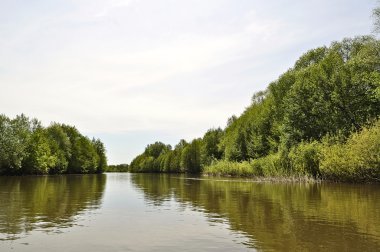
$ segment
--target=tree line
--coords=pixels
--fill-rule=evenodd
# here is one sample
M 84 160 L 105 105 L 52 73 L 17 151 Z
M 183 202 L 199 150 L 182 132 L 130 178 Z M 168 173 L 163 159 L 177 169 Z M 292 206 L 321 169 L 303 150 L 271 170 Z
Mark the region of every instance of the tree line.
M 212 129 L 208 130 L 204 137 L 188 142 L 182 139 L 174 148 L 161 142 L 156 142 L 147 146 L 144 152 L 136 157 L 131 163 L 129 167 L 129 171 L 134 172 L 158 172 L 181 173 L 200 173 L 203 166 L 208 165 L 214 160 L 218 160 L 222 158 L 223 153 L 219 148 L 220 142 L 223 132 L 220 128 L 216 129 Z
M 129 166 L 128 164 L 119 164 L 117 165 L 108 165 L 104 171 L 107 172 L 128 172 Z
M 102 173 L 107 166 L 106 150 L 103 143 L 98 139 L 90 139 L 79 132 L 75 127 L 63 124 L 53 123 L 47 127 L 43 127 L 37 119 L 30 119 L 22 114 L 11 119 L 4 115 L 0 115 L 0 175 L 44 174 L 94 173 Z
M 380 114 L 380 41 L 371 36 L 363 36 L 332 43 L 329 47 L 324 46 L 308 51 L 297 60 L 294 66 L 269 85 L 267 89 L 253 95 L 251 103 L 240 116 L 232 116 L 224 129 L 211 129 L 201 138 L 188 142 L 182 140 L 173 148 L 160 142 L 148 145 L 143 153 L 138 156 L 131 162 L 129 170 L 133 172 L 178 172 L 249 176 L 277 176 L 302 175 L 340 180 L 380 180 L 380 124 L 377 120 Z M 362 152 L 366 148 L 373 152 L 363 158 Z M 348 165 L 344 160 L 350 160 L 352 165 Z

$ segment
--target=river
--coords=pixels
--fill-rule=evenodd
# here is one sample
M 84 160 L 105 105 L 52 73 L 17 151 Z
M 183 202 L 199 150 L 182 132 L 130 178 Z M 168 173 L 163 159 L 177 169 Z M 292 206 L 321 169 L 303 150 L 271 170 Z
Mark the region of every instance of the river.
M 201 178 L 178 175 L 110 173 L 99 175 L 84 175 L 0 177 L 0 251 L 191 251 L 380 251 L 380 186 L 325 183 L 286 183 L 254 182 L 241 179 Z

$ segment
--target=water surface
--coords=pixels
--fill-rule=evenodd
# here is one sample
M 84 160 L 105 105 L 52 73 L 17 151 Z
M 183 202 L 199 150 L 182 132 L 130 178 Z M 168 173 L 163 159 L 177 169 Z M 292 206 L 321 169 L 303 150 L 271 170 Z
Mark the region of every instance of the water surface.
M 379 185 L 316 184 L 294 183 L 261 183 L 234 179 L 194 178 L 178 175 L 136 174 L 117 174 L 26 177 L 0 177 L 0 251 L 192 251 L 378 251 L 380 247 L 380 189 Z

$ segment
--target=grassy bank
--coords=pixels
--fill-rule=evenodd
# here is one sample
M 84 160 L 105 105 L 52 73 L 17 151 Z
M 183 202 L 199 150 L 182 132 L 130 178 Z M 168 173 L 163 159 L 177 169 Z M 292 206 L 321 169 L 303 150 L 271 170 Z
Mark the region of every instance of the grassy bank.
M 292 148 L 288 151 L 283 151 L 260 158 L 241 162 L 235 162 L 223 160 L 213 162 L 211 165 L 205 167 L 203 171 L 204 175 L 243 177 L 295 179 L 300 178 L 301 180 L 310 178 L 337 181 L 352 182 L 380 182 L 380 121 L 377 121 L 371 126 L 363 128 L 360 132 L 355 132 L 347 139 L 343 141 L 336 138 L 325 137 L 322 141 L 304 142 Z

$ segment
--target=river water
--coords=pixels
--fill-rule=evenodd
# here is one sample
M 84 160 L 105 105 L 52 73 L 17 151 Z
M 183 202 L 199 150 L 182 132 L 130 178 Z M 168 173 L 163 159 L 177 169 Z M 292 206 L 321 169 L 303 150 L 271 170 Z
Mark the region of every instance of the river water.
M 241 179 L 195 178 L 178 175 L 112 173 L 100 175 L 79 175 L 24 177 L 0 177 L 0 251 L 191 251 L 380 251 L 380 185 L 358 185 L 323 183 L 284 183 L 254 182 Z

